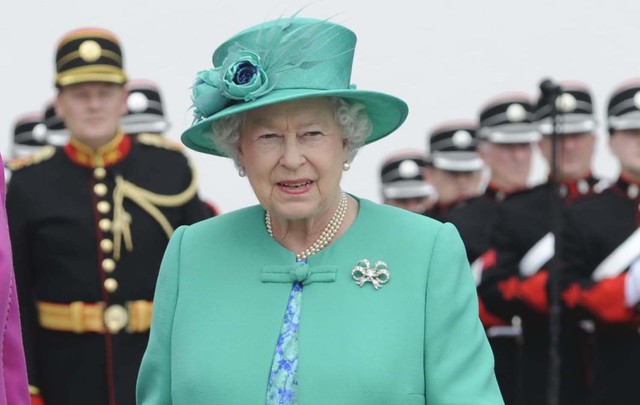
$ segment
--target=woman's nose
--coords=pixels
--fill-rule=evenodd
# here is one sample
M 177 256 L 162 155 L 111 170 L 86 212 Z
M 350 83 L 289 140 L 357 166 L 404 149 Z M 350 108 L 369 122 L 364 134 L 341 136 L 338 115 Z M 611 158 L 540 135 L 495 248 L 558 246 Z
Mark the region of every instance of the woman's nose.
M 298 141 L 297 137 L 293 136 L 294 137 L 285 137 L 285 140 L 283 144 L 282 164 L 289 169 L 294 170 L 300 167 L 304 163 L 305 159 L 302 149 Z

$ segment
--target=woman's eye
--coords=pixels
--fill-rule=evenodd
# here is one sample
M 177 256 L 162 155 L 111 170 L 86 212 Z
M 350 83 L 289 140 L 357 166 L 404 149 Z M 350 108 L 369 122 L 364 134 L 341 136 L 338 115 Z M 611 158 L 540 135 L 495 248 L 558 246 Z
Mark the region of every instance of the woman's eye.
M 277 138 L 277 135 L 275 134 L 264 134 L 259 136 L 259 139 L 273 139 Z
M 314 137 L 322 135 L 322 132 L 318 131 L 310 131 L 305 133 L 304 132 L 303 136 Z

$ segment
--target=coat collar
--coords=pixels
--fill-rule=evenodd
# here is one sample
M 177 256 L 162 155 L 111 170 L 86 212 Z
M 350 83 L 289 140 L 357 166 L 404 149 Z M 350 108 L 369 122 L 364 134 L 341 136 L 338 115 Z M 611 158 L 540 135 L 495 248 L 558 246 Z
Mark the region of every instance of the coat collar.
M 623 175 L 620 175 L 614 186 L 625 194 L 628 198 L 633 199 L 637 199 L 640 195 L 640 182 L 634 181 Z
M 101 147 L 96 151 L 76 139 L 72 138 L 64 148 L 66 155 L 76 164 L 90 168 L 111 166 L 123 160 L 129 153 L 131 149 L 131 139 L 119 131 L 113 139 Z
M 290 283 L 298 281 L 305 285 L 315 282 L 334 282 L 336 279 L 337 269 L 337 265 L 311 266 L 304 262 L 297 262 L 291 265 L 273 266 L 265 266 L 262 270 L 261 281 L 265 283 Z

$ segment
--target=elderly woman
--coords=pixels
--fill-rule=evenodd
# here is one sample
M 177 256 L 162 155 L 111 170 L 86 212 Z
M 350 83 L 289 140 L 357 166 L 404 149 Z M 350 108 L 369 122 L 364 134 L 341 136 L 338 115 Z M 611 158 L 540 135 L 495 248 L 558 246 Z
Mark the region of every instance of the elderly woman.
M 199 73 L 193 89 L 196 123 L 183 134 L 182 141 L 194 150 L 233 158 L 241 176 L 247 176 L 260 204 L 176 230 L 167 250 L 157 286 L 150 340 L 138 378 L 138 404 L 474 404 L 503 404 L 493 373 L 493 359 L 478 317 L 476 290 L 456 228 L 397 208 L 379 205 L 341 191 L 340 180 L 359 147 L 392 133 L 406 119 L 407 107 L 403 101 L 385 94 L 356 90 L 349 82 L 356 36 L 345 27 L 326 21 L 292 18 L 265 23 L 242 32 L 219 47 L 213 55 L 214 69 Z

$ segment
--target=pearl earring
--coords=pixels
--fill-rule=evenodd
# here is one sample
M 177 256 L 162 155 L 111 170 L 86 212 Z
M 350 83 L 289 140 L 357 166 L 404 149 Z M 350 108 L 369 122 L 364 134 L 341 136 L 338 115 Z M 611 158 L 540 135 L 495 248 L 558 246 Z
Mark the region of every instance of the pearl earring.
M 246 172 L 244 168 L 242 167 L 241 166 L 238 170 L 238 174 L 240 177 L 244 177 L 246 176 Z
M 344 161 L 343 167 L 343 171 L 348 171 L 351 167 L 350 163 L 347 160 L 345 163 Z

